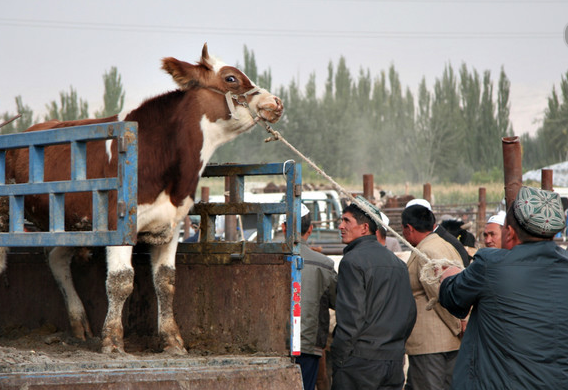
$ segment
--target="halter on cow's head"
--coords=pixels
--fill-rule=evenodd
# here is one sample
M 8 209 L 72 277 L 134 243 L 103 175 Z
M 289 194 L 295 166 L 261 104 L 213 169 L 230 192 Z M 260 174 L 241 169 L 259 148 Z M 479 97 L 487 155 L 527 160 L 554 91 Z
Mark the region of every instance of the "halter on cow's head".
M 207 45 L 204 44 L 201 58 L 197 65 L 190 64 L 171 57 L 163 59 L 162 68 L 171 75 L 182 90 L 187 90 L 193 88 L 203 88 L 225 96 L 230 117 L 239 121 L 240 117 L 234 103 L 248 109 L 253 117 L 258 116 L 262 119 L 271 123 L 278 122 L 283 112 L 283 106 L 281 100 L 267 91 L 255 85 L 243 72 L 232 66 L 228 66 L 218 59 L 209 55 Z

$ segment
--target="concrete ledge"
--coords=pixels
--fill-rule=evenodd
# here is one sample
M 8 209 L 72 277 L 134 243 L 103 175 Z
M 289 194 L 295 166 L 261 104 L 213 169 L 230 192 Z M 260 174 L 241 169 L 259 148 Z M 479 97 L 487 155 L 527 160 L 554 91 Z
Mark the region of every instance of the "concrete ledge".
M 0 373 L 1 388 L 6 390 L 19 389 L 39 389 L 48 390 L 71 389 L 87 390 L 116 389 L 149 389 L 178 389 L 182 390 L 201 389 L 225 390 L 230 389 L 242 390 L 249 389 L 302 390 L 301 372 L 299 366 L 291 362 L 291 358 L 277 357 L 218 357 L 209 358 L 188 358 L 149 360 L 139 360 L 98 363 L 87 362 L 42 364 L 19 364 L 2 367 Z

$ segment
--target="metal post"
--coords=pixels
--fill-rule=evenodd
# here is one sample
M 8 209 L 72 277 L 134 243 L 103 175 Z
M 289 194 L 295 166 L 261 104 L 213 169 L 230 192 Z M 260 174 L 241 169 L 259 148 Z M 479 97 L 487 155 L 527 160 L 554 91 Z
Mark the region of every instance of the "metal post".
M 208 187 L 202 187 L 201 190 L 201 202 L 209 202 L 210 188 Z
M 514 200 L 522 184 L 522 169 L 521 146 L 519 137 L 515 136 L 516 137 L 506 137 L 502 138 L 504 173 L 505 195 L 507 209 Z
M 551 191 L 553 191 L 553 170 L 551 169 L 542 169 L 541 172 L 541 189 Z
M 364 174 L 363 177 L 363 194 L 364 198 L 372 202 L 374 202 L 374 182 L 373 184 L 374 179 L 372 174 Z
M 477 221 L 476 237 L 479 241 L 482 236 L 486 222 L 486 208 L 487 204 L 486 201 L 486 188 L 480 186 L 478 197 L 478 205 Z
M 431 203 L 431 184 L 429 183 L 427 183 L 423 185 L 423 199 L 424 199 Z
M 225 241 L 237 241 L 237 230 L 236 215 L 225 215 Z M 232 201 L 234 196 L 232 189 L 234 188 L 232 181 L 236 178 L 233 176 L 225 176 L 225 203 L 228 203 Z

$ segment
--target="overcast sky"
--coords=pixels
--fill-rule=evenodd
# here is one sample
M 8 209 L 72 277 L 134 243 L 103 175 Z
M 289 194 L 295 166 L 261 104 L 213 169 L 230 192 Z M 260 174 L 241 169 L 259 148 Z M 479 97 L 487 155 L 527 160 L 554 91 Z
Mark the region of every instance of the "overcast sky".
M 537 130 L 553 86 L 558 86 L 568 70 L 568 46 L 564 39 L 564 31 L 568 23 L 568 1 L 522 0 L 435 1 L 431 0 L 365 0 L 241 1 L 213 0 L 205 1 L 37 0 L 3 1 L 0 17 L 0 113 L 16 111 L 14 99 L 19 94 L 37 115 L 45 113 L 45 105 L 73 86 L 80 97 L 88 101 L 91 113 L 102 108 L 103 84 L 101 76 L 113 66 L 118 68 L 126 93 L 126 109 L 132 109 L 147 98 L 175 88 L 171 78 L 160 69 L 160 58 L 171 56 L 190 62 L 198 60 L 204 42 L 208 43 L 209 51 L 229 64 L 243 63 L 243 45 L 254 51 L 259 71 L 271 68 L 274 86 L 287 85 L 294 78 L 304 87 L 310 73 L 316 72 L 319 90 L 323 89 L 330 60 L 335 64 L 344 55 L 353 76 L 357 76 L 360 68 L 369 69 L 373 77 L 394 65 L 404 86 L 410 88 L 414 96 L 423 76 L 431 89 L 436 78 L 440 78 L 446 65 L 451 64 L 457 72 L 462 63 L 481 73 L 490 69 L 496 92 L 499 73 L 502 66 L 511 82 L 511 117 L 516 135 Z

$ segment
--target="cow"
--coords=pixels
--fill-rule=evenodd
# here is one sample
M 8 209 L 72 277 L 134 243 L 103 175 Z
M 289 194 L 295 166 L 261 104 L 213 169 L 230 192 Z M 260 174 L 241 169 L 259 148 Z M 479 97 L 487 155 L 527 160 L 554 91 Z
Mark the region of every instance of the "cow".
M 216 148 L 253 128 L 259 120 L 276 123 L 283 114 L 283 105 L 280 99 L 267 91 L 256 86 L 243 72 L 222 62 L 209 54 L 205 43 L 198 63 L 192 64 L 169 57 L 162 60 L 162 69 L 169 73 L 177 84 L 178 89 L 147 100 L 127 115 L 124 120 L 138 122 L 138 184 L 137 241 L 149 244 L 154 285 L 158 306 L 158 330 L 165 352 L 176 354 L 187 353 L 177 324 L 173 315 L 173 304 L 175 277 L 175 257 L 181 222 L 193 206 L 199 178 Z M 124 353 L 122 314 L 124 303 L 133 291 L 134 272 L 131 260 L 133 246 L 106 247 L 107 274 L 106 281 L 108 309 L 102 330 L 102 353 Z M 84 307 L 73 286 L 70 264 L 76 248 L 55 246 L 48 254 L 48 264 L 64 297 L 73 336 L 83 340 L 93 336 Z M 87 144 L 87 178 L 117 176 L 117 141 L 96 141 Z M 78 193 L 65 195 L 65 229 L 84 229 L 90 227 L 92 214 L 89 195 Z M 70 180 L 70 145 L 46 147 L 45 156 L 44 181 Z M 6 154 L 7 179 L 17 183 L 28 182 L 28 149 L 16 149 Z M 44 230 L 48 229 L 49 206 L 47 196 L 26 197 L 25 204 L 26 218 Z M 54 120 L 32 126 L 26 131 L 33 131 L 116 121 L 117 117 L 59 122 Z M 116 213 L 109 212 L 109 226 L 116 226 Z M 109 194 L 109 206 L 116 202 L 116 194 Z M 0 270 L 5 269 L 5 257 L 0 262 Z

